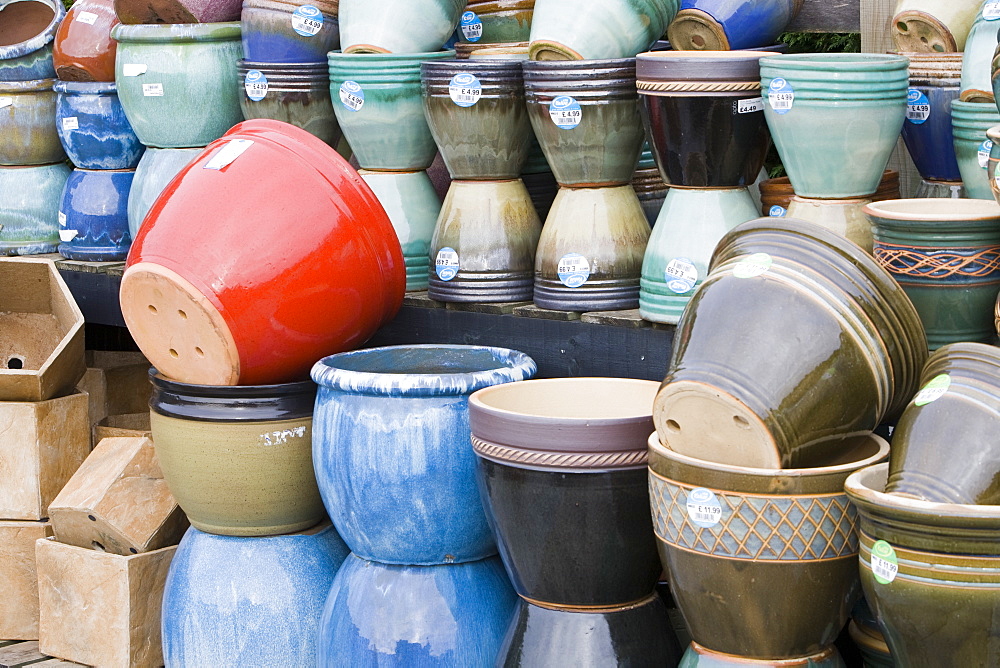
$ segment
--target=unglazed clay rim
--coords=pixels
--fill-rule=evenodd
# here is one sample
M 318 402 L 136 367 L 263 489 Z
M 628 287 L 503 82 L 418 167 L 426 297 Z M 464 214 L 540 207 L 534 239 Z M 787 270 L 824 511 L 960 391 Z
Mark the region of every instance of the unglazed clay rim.
M 117 87 L 115 81 L 105 82 L 77 82 L 71 81 L 55 80 L 53 86 L 53 90 L 58 93 L 71 96 L 78 95 L 117 95 Z
M 38 51 L 54 40 L 58 28 L 66 14 L 66 9 L 60 0 L 32 0 L 53 9 L 54 16 L 43 31 L 19 43 L 0 47 L 0 60 L 19 58 Z M 5 7 L 12 3 L 4 3 Z
M 231 22 L 174 24 L 118 24 L 111 30 L 111 38 L 120 43 L 170 43 L 236 41 L 241 40 L 241 21 L 229 21 Z
M 993 221 L 1000 225 L 1000 205 L 993 200 L 938 198 L 911 198 L 905 199 L 882 200 L 865 205 L 863 212 L 872 219 L 892 221 L 905 221 L 909 223 L 934 223 L 937 228 L 943 223 L 954 223 L 958 225 L 965 223 L 985 223 Z M 919 211 L 920 207 L 928 210 L 923 212 Z M 919 210 L 910 212 L 911 207 Z
M 460 41 L 455 45 L 456 59 L 469 59 L 470 55 L 481 50 L 488 50 L 517 49 L 516 53 L 527 55 L 529 42 L 525 41 L 519 42 L 473 43 Z

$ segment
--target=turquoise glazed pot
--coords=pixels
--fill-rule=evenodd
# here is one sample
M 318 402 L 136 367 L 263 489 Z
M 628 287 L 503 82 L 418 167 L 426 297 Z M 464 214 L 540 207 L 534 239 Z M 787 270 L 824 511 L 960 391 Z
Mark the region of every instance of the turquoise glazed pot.
M 1000 115 L 995 105 L 978 102 L 964 102 L 956 100 L 951 103 L 952 126 L 954 149 L 964 187 L 968 198 L 992 200 L 993 196 L 990 185 L 989 158 L 993 144 L 987 133 L 990 128 L 1000 124 Z
M 532 20 L 529 49 L 532 60 L 571 60 L 628 58 L 646 50 L 663 35 L 679 9 L 679 0 L 537 0 Z
M 56 128 L 61 142 L 69 158 L 77 168 L 110 170 L 135 168 L 145 150 L 133 130 L 117 97 L 116 85 L 112 82 L 79 82 L 57 81 L 53 87 L 57 94 L 56 117 Z
M 59 211 L 59 235 L 62 242 L 59 246 L 59 253 L 70 260 L 95 261 L 125 261 L 132 241 L 128 228 L 127 203 L 135 170 L 93 170 L 75 169 L 66 182 Z
M 66 157 L 56 130 L 56 94 L 53 90 L 54 79 L 27 81 L 0 82 L 0 165 L 39 165 L 60 161 Z
M 846 198 L 867 196 L 875 192 L 903 125 L 907 106 L 908 73 L 906 57 L 891 55 L 833 53 L 829 54 L 787 54 L 760 58 L 760 66 L 765 118 L 776 147 L 797 195 L 812 198 Z
M 497 557 L 466 563 L 435 566 L 402 566 L 381 564 L 349 555 L 334 581 L 320 623 L 318 661 L 316 665 L 329 668 L 398 667 L 486 668 L 493 666 L 509 620 L 515 609 L 517 599 Z
M 644 319 L 654 322 L 676 324 L 692 295 L 704 280 L 714 248 L 726 233 L 738 225 L 758 217 L 758 210 L 747 188 L 715 189 L 695 189 L 671 187 L 668 191 L 645 251 L 640 282 L 639 304 L 640 314 Z
M 0 81 L 25 81 L 54 78 L 56 74 L 53 64 L 53 41 L 59 25 L 67 13 L 61 0 L 0 0 L 0 28 L 3 36 L 0 41 Z
M 199 148 L 161 149 L 157 148 L 148 148 L 143 154 L 136 169 L 128 199 L 127 209 L 130 237 L 135 238 L 146 215 L 156 200 L 173 178 L 203 151 Z
M 345 53 L 388 53 L 409 54 L 439 50 L 448 41 L 458 25 L 460 17 L 466 5 L 466 0 L 340 0 L 339 11 L 341 45 Z
M 993 201 L 942 198 L 938 199 L 922 198 L 905 200 L 887 200 L 866 205 L 863 211 L 874 224 L 874 257 L 901 286 L 916 308 L 924 325 L 930 349 L 936 349 L 945 344 L 962 341 L 992 341 L 996 333 L 992 311 L 1000 288 L 1000 205 Z
M 337 120 L 361 168 L 373 170 L 406 171 L 427 169 L 433 161 L 437 148 L 425 117 L 421 92 L 420 64 L 425 61 L 454 57 L 454 51 L 403 54 L 348 54 L 333 52 L 328 54 L 331 96 Z
M 243 61 L 238 62 L 240 102 L 243 115 L 246 119 L 267 118 L 285 122 L 299 127 L 316 136 L 335 149 L 343 136 L 334 115 L 330 94 L 329 77 L 326 63 L 306 64 L 274 64 Z
M 61 162 L 48 165 L 17 167 L 0 167 L 0 201 L 4 202 L 0 210 L 0 256 L 51 253 L 56 252 L 59 242 L 59 229 L 58 212 L 64 186 L 72 170 L 67 164 Z
M 992 86 L 991 65 L 998 42 L 998 31 L 1000 24 L 993 10 L 984 16 L 983 9 L 991 5 L 987 2 L 983 2 L 966 40 L 963 55 L 960 89 L 960 100 L 969 102 L 993 103 L 995 99 Z
M 165 666 L 316 666 L 319 620 L 327 594 L 338 570 L 349 552 L 332 525 L 326 522 L 311 529 L 292 534 L 258 537 L 234 537 L 214 535 L 190 528 L 181 541 L 171 563 L 164 590 L 162 613 L 162 635 Z
M 471 346 L 425 345 L 376 348 L 329 356 L 316 363 L 311 375 L 320 388 L 316 399 L 313 458 L 318 483 L 330 516 L 345 541 L 357 556 L 385 563 L 429 565 L 471 561 L 495 554 L 496 549 L 475 484 L 476 460 L 469 442 L 468 395 L 481 387 L 531 378 L 537 369 L 534 361 L 519 351 Z
M 326 63 L 326 53 L 339 47 L 339 26 L 337 18 L 338 4 L 336 0 L 244 0 L 242 7 L 241 20 L 244 57 L 249 61 L 274 64 L 297 63 Z
M 240 26 L 238 22 L 212 24 L 118 25 L 112 30 L 112 37 L 118 41 L 115 76 L 119 97 L 129 120 L 142 143 L 148 146 L 175 148 L 204 146 L 225 134 L 231 127 L 242 120 L 236 63 L 241 57 Z

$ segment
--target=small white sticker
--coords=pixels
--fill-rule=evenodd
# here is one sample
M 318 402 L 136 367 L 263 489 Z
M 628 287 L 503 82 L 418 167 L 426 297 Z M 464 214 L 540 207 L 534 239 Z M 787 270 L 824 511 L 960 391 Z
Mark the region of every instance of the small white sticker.
M 479 100 L 482 94 L 482 87 L 480 82 L 474 75 L 467 73 L 457 73 L 451 80 L 449 86 L 449 94 L 453 102 L 460 107 L 469 107 L 475 105 Z
M 77 13 L 75 20 L 78 22 L 84 23 L 90 25 L 94 25 L 98 18 L 98 15 L 91 12 L 81 11 Z
M 155 83 L 151 84 L 142 84 L 143 95 L 147 97 L 160 97 L 164 96 L 164 91 L 162 83 Z
M 907 101 L 906 120 L 911 123 L 919 125 L 923 123 L 929 118 L 931 111 L 929 100 L 922 92 L 913 88 L 909 88 L 907 95 Z
M 558 96 L 550 102 L 549 112 L 550 118 L 555 125 L 562 129 L 573 129 L 577 127 L 582 120 L 582 110 L 580 105 L 573 97 L 567 96 Z
M 204 165 L 203 169 L 216 170 L 220 170 L 233 162 L 245 152 L 248 148 L 254 144 L 253 140 L 241 139 L 235 139 L 229 141 L 217 151 L 209 161 Z
M 435 270 L 438 277 L 444 281 L 449 281 L 455 278 L 460 268 L 460 262 L 458 253 L 452 247 L 444 247 L 439 250 L 435 259 Z
M 759 276 L 765 273 L 772 265 L 772 259 L 770 255 L 766 253 L 755 253 L 738 261 L 733 269 L 734 276 L 738 278 L 750 278 Z
M 787 113 L 792 109 L 794 101 L 794 91 L 791 85 L 784 79 L 779 77 L 771 80 L 768 89 L 768 101 L 774 112 L 778 114 L 783 114 Z
M 345 107 L 352 111 L 358 111 L 363 107 L 365 100 L 363 89 L 357 82 L 348 80 L 341 85 L 339 91 L 340 100 Z
M 61 120 L 62 126 L 63 131 L 77 130 L 79 127 L 79 123 L 77 117 L 66 117 Z
M 4 108 L 13 105 L 13 98 L 9 97 L 0 97 L 0 108 Z
M 872 547 L 870 563 L 875 580 L 881 584 L 889 584 L 894 580 L 898 573 L 898 559 L 893 548 L 885 540 L 879 540 L 874 543 Z
M 305 37 L 310 37 L 319 33 L 323 26 L 324 18 L 321 10 L 312 5 L 302 5 L 293 12 L 292 19 L 292 28 L 298 34 Z
M 983 5 L 982 14 L 983 18 L 988 21 L 993 21 L 1000 18 L 1000 0 L 991 0 Z
M 688 494 L 686 504 L 688 516 L 692 523 L 703 528 L 711 528 L 719 524 L 722 518 L 722 510 L 721 505 L 716 496 L 711 490 L 703 488 L 694 488 Z
M 768 212 L 770 217 L 784 217 L 788 211 L 779 205 L 772 205 Z
M 59 231 L 59 236 L 62 242 L 71 242 L 74 238 L 78 236 L 78 230 L 72 229 L 63 229 Z
M 127 63 L 122 66 L 123 77 L 133 77 L 138 76 L 147 72 L 148 68 L 146 64 Z
M 755 98 L 742 100 L 738 100 L 736 104 L 738 114 L 754 113 L 755 112 L 763 111 L 764 107 L 763 97 L 757 97 Z
M 690 291 L 696 284 L 698 277 L 698 271 L 691 259 L 684 257 L 679 257 L 671 260 L 666 266 L 664 274 L 668 289 L 677 294 L 684 294 Z
M 253 101 L 260 101 L 266 97 L 268 90 L 268 82 L 265 75 L 258 70 L 249 70 L 245 77 L 245 90 L 249 99 Z
M 591 271 L 590 263 L 586 257 L 577 253 L 570 253 L 563 256 L 559 261 L 557 267 L 557 272 L 561 283 L 570 288 L 577 288 L 583 285 L 589 278 Z
M 460 29 L 466 41 L 471 42 L 477 42 L 482 38 L 483 32 L 483 26 L 482 22 L 476 13 L 471 11 L 464 11 L 461 17 L 460 24 Z
M 59 210 L 58 215 L 58 221 L 60 226 L 65 227 L 67 224 L 67 217 L 65 213 Z
M 920 407 L 928 404 L 938 399 L 946 393 L 950 386 L 950 374 L 940 374 L 929 381 L 917 394 L 914 399 L 914 405 Z
M 987 139 L 981 143 L 977 153 L 978 162 L 981 168 L 986 169 L 988 165 L 989 158 L 993 144 L 991 140 Z

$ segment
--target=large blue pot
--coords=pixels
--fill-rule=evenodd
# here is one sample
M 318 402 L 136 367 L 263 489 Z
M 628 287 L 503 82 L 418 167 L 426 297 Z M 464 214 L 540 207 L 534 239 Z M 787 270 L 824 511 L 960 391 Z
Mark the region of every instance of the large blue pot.
M 52 55 L 53 43 L 58 26 L 67 13 L 60 0 L 0 0 L 0 12 L 4 13 L 0 21 L 5 29 L 5 43 L 0 46 L 0 81 L 23 81 L 52 78 L 56 76 Z
M 333 355 L 318 362 L 310 374 L 319 387 L 314 415 L 313 462 L 320 491 L 330 517 L 352 551 L 363 558 L 391 564 L 437 564 L 478 560 L 496 553 L 496 544 L 490 531 L 475 482 L 476 460 L 472 449 L 468 413 L 468 396 L 479 388 L 531 378 L 537 370 L 534 361 L 525 354 L 508 349 L 454 345 L 388 346 Z
M 0 256 L 39 254 L 56 252 L 59 242 L 58 214 L 61 195 L 71 170 L 63 161 L 52 165 L 0 167 L 0 233 Z
M 961 176 L 953 142 L 951 104 L 959 98 L 959 89 L 957 79 L 952 86 L 918 85 L 912 82 L 908 92 L 908 114 L 902 130 L 902 137 L 917 169 L 923 179 L 941 181 L 961 181 Z
M 132 241 L 128 226 L 127 204 L 135 170 L 96 170 L 74 169 L 66 182 L 59 210 L 59 253 L 68 259 L 87 261 L 125 261 Z
M 115 82 L 78 82 L 56 81 L 52 88 L 57 92 L 56 111 L 56 127 L 60 141 L 69 158 L 77 168 L 107 170 L 136 168 L 144 149 L 132 128 L 118 99 Z
M 392 566 L 364 560 L 352 555 L 347 558 L 333 583 L 320 623 L 318 665 L 325 668 L 416 667 L 432 666 L 466 668 L 493 666 L 518 600 L 497 557 L 468 563 L 434 566 Z
M 212 535 L 191 527 L 182 539 L 171 564 L 164 591 L 162 613 L 162 637 L 165 666 L 315 666 L 319 620 L 327 593 L 348 551 L 332 525 L 326 523 L 297 534 L 260 537 L 235 537 Z

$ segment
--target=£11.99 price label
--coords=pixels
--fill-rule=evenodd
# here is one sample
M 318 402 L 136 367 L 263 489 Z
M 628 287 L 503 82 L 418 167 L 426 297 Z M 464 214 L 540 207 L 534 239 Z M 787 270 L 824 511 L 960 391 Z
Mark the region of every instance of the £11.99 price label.
M 687 495 L 686 508 L 690 521 L 697 526 L 704 528 L 711 528 L 719 524 L 722 518 L 722 507 L 717 497 L 711 490 L 703 488 L 694 488 Z

